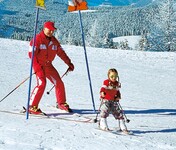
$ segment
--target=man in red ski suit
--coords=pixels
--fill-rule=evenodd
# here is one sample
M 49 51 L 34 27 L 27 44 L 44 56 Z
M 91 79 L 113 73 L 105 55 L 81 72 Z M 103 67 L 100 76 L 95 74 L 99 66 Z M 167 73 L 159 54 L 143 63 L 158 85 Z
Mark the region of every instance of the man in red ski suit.
M 44 92 L 46 85 L 46 78 L 50 80 L 55 86 L 55 91 L 57 102 L 57 107 L 60 109 L 65 110 L 69 112 L 71 110 L 66 102 L 66 97 L 64 84 L 59 74 L 52 64 L 52 62 L 57 54 L 69 67 L 69 71 L 73 71 L 74 69 L 74 65 L 72 64 L 70 59 L 62 48 L 60 44 L 57 39 L 53 36 L 53 34 L 56 29 L 53 22 L 48 21 L 44 23 L 44 27 L 42 31 L 38 34 L 36 36 L 34 51 L 33 64 L 33 69 L 36 74 L 37 82 L 37 84 L 33 91 L 31 95 L 29 111 L 31 113 L 37 114 L 42 112 L 41 111 L 38 107 L 40 101 Z M 31 58 L 32 56 L 32 52 L 33 40 L 30 41 L 29 57 Z

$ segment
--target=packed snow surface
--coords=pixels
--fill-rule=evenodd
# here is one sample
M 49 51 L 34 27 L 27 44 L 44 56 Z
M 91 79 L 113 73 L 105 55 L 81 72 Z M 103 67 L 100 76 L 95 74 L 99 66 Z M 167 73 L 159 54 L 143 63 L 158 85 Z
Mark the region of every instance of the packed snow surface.
M 103 81 L 107 78 L 107 71 L 111 68 L 115 68 L 119 71 L 120 81 L 122 85 L 121 90 L 122 98 L 120 102 L 130 123 L 126 123 L 128 129 L 132 131 L 134 135 L 125 136 L 123 135 L 117 135 L 97 130 L 99 124 L 94 122 L 87 123 L 42 117 L 29 116 L 28 121 L 25 115 L 10 114 L 3 112 L 5 110 L 19 112 L 23 106 L 27 106 L 29 79 L 24 83 L 0 103 L 0 150 L 92 150 L 110 150 L 114 149 L 133 150 L 176 150 L 176 72 L 175 68 L 176 62 L 176 53 L 172 52 L 148 52 L 108 49 L 104 49 L 87 47 L 87 53 L 91 78 L 95 104 L 97 111 L 100 105 L 99 96 L 99 91 Z M 46 93 L 53 85 L 48 81 L 45 93 L 39 105 L 41 109 L 47 113 L 57 113 L 59 117 L 75 120 L 86 120 L 85 116 L 94 120 L 97 113 L 94 113 L 92 104 L 83 47 L 63 45 L 63 47 L 75 66 L 75 70 L 63 77 L 67 94 L 67 102 L 74 111 L 81 114 L 83 116 L 64 114 L 60 113 L 54 108 L 56 100 L 53 89 L 48 96 Z M 1 46 L 0 49 L 0 84 L 1 90 L 0 95 L 1 99 L 5 96 L 24 80 L 29 76 L 30 68 L 30 61 L 27 54 L 29 42 L 19 41 L 7 39 L 0 39 Z M 67 66 L 57 57 L 53 63 L 61 75 L 67 70 Z M 108 124 L 110 128 L 117 128 L 117 123 L 111 114 L 108 118 Z M 32 89 L 35 84 L 35 76 L 32 77 Z

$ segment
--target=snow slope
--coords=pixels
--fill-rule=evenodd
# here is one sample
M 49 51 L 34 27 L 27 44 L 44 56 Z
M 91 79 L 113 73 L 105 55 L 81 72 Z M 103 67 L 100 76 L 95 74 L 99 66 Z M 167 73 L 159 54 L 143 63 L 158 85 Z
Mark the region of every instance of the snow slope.
M 122 37 L 117 37 L 113 38 L 113 42 L 117 42 L 118 43 L 127 41 L 129 47 L 133 49 L 136 49 L 134 48 L 139 47 L 139 41 L 140 41 L 142 37 L 140 36 L 120 36 Z
M 109 150 L 113 149 L 134 150 L 176 150 L 176 103 L 175 99 L 176 95 L 176 80 L 175 75 L 176 53 L 128 51 L 107 49 L 102 49 L 87 47 L 87 53 L 88 57 L 94 95 L 97 110 L 99 106 L 99 90 L 103 81 L 106 77 L 108 69 L 114 67 L 119 71 L 120 79 L 122 86 L 121 90 L 122 96 L 121 104 L 124 109 L 127 116 L 131 121 L 127 125 L 129 130 L 133 131 L 136 136 L 127 136 L 117 135 L 97 130 L 97 123 L 81 123 L 70 121 L 51 119 L 30 117 L 27 121 L 25 115 L 14 115 L 0 112 L 0 150 L 82 150 Z M 29 75 L 30 61 L 27 56 L 28 42 L 17 41 L 8 39 L 0 39 L 1 46 L 0 49 L 0 88 L 1 86 L 0 100 L 13 89 Z M 72 60 L 75 66 L 75 70 L 63 78 L 66 87 L 67 95 L 67 102 L 76 112 L 80 112 L 84 116 L 94 119 L 96 115 L 93 111 L 88 82 L 83 48 L 81 47 L 63 45 L 63 47 Z M 28 86 L 28 82 L 26 82 L 16 90 L 3 101 L 0 104 L 0 111 L 7 110 L 18 112 L 21 108 L 27 104 Z M 40 108 L 48 113 L 53 112 L 57 113 L 56 109 L 47 107 L 55 105 L 55 101 L 54 90 L 49 95 L 45 94 L 40 104 Z M 68 67 L 59 59 L 55 59 L 54 64 L 61 75 L 62 75 Z M 111 129 L 118 126 L 111 114 L 108 119 L 108 123 Z M 74 115 L 64 115 L 60 114 L 59 116 L 71 119 L 82 119 Z M 48 81 L 46 91 L 53 87 Z M 34 86 L 35 78 L 32 79 L 32 87 Z

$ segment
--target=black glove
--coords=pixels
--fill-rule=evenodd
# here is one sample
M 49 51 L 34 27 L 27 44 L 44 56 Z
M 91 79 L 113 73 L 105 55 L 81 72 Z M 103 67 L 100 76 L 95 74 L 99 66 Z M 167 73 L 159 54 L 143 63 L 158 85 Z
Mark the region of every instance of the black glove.
M 74 69 L 74 65 L 71 63 L 67 65 L 69 66 L 68 70 L 70 71 L 73 71 Z
M 114 98 L 115 101 L 119 102 L 120 98 L 119 96 L 115 95 Z

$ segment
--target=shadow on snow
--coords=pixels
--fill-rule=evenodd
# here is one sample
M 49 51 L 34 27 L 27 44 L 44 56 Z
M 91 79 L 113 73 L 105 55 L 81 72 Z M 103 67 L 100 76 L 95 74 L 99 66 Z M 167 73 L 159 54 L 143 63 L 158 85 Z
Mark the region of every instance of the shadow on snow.
M 131 130 L 136 134 L 140 134 L 153 133 L 172 133 L 176 132 L 176 128 L 171 128 L 173 129 L 169 129 L 155 130 L 142 131 L 140 130 Z
M 176 109 L 148 109 L 146 110 L 126 110 L 124 111 L 126 115 L 127 114 L 151 114 L 166 115 L 176 115 Z

